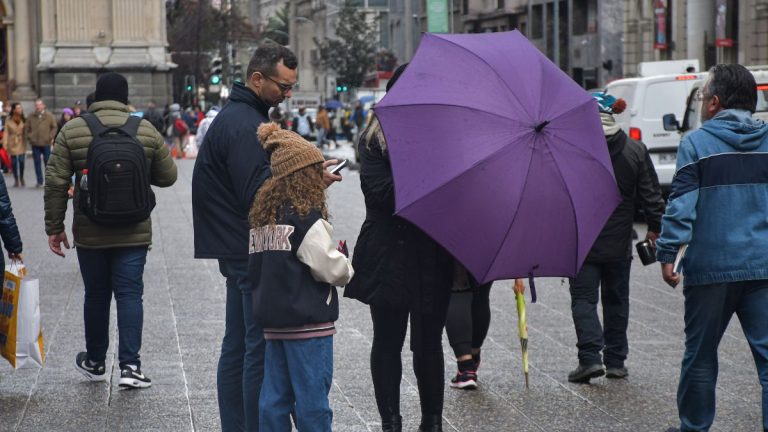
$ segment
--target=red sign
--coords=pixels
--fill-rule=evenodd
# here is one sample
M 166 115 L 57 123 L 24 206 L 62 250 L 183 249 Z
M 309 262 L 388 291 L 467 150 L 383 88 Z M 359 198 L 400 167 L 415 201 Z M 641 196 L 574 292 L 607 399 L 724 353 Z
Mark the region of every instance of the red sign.
M 725 38 L 727 39 L 716 39 L 715 42 L 715 46 L 718 47 L 733 47 L 734 45 L 734 40 L 729 38 Z

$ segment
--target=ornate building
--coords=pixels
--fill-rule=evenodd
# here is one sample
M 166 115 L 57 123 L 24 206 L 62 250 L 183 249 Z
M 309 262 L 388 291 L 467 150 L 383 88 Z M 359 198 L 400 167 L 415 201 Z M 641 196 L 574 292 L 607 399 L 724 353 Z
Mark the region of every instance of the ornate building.
M 175 66 L 170 62 L 167 48 L 165 4 L 158 0 L 0 0 L 0 12 L 2 19 L 0 32 L 0 101 L 20 100 L 29 112 L 35 98 L 40 97 L 54 110 L 70 106 L 94 90 L 98 75 L 106 70 L 124 73 L 129 83 L 130 99 L 134 105 L 141 107 L 151 100 L 161 104 L 169 102 L 171 97 L 171 81 L 170 69 Z

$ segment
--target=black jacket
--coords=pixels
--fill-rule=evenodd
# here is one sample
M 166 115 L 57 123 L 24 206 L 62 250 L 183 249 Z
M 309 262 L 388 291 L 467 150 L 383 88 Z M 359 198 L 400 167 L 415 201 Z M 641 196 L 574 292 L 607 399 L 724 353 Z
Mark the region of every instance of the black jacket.
M 352 264 L 355 270 L 355 275 L 345 289 L 344 296 L 354 298 L 368 304 L 427 312 L 440 308 L 448 296 L 437 291 L 441 290 L 450 291 L 452 285 L 454 258 L 419 228 L 404 219 L 394 215 L 395 205 L 393 180 L 388 155 L 383 154 L 379 142 L 373 137 L 370 150 L 363 141 L 359 144 L 361 187 L 364 194 L 367 214 L 355 247 Z
M 252 91 L 240 83 L 235 83 L 228 103 L 216 117 L 210 126 L 197 156 L 192 179 L 192 194 L 195 258 L 248 259 L 248 239 L 249 227 L 247 219 L 251 204 L 259 188 L 271 174 L 268 153 L 263 148 L 257 137 L 257 130 L 260 124 L 268 121 L 269 106 Z
M 11 202 L 9 197 L 4 179 L 0 180 L 0 235 L 7 251 L 10 253 L 22 253 L 22 243 L 19 232 L 12 209 Z M 5 261 L 1 250 L 0 253 L 0 268 L 5 269 Z
M 644 211 L 649 231 L 660 233 L 661 220 L 665 207 L 655 170 L 646 147 L 641 143 L 628 138 L 622 130 L 618 133 L 606 138 L 615 176 L 621 197 L 621 202 L 604 226 L 586 259 L 587 262 L 606 262 L 630 259 L 632 255 L 632 242 L 631 238 L 636 202 L 640 203 Z

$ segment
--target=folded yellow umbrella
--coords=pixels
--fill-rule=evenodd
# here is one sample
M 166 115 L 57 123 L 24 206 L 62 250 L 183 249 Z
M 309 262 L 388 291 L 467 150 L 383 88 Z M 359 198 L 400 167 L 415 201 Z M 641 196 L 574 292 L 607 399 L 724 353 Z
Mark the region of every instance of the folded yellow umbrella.
M 525 379 L 525 386 L 527 390 L 529 386 L 528 349 L 528 339 L 527 326 L 526 309 L 524 295 L 524 286 L 521 279 L 516 279 L 514 288 L 516 300 L 518 316 L 518 331 L 521 345 L 523 368 Z

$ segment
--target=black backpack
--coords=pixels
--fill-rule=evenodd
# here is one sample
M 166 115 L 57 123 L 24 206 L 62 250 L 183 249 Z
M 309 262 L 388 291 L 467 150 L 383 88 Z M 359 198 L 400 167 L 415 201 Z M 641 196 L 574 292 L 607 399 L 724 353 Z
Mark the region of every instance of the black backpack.
M 146 220 L 155 206 L 155 197 L 150 185 L 150 169 L 142 143 L 136 138 L 141 118 L 131 115 L 122 127 L 105 127 L 94 114 L 89 113 L 82 116 L 89 128 L 93 138 L 88 149 L 86 165 L 87 170 L 87 191 L 81 190 L 79 196 L 79 208 L 95 223 L 105 225 L 120 225 L 133 224 Z

